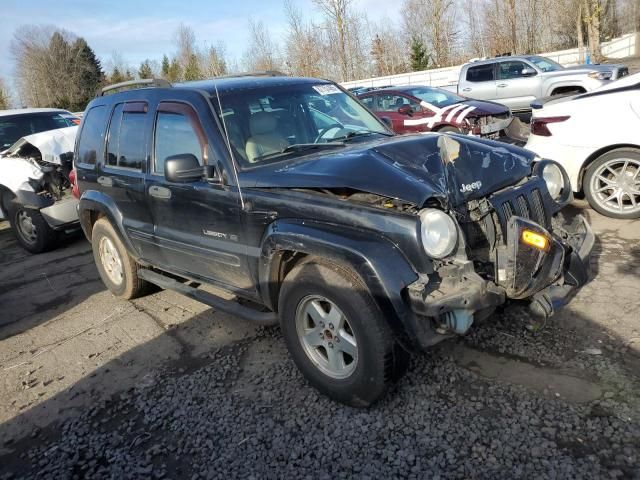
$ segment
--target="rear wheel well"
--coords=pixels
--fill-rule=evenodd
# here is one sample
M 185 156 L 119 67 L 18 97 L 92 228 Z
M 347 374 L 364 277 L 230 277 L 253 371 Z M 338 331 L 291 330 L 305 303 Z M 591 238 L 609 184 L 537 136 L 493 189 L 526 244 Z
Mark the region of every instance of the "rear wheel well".
M 558 87 L 553 90 L 551 94 L 551 96 L 572 93 L 580 94 L 578 93 L 586 93 L 586 89 L 582 87 L 578 86 L 565 86 L 563 87 Z
M 86 229 L 87 229 L 86 235 L 90 240 L 92 235 L 93 227 L 97 221 L 101 218 L 106 216 L 104 213 L 98 210 L 89 210 L 84 212 L 84 215 L 88 216 L 88 220 Z
M 592 153 L 583 163 L 579 174 L 578 181 L 578 191 L 583 192 L 583 184 L 584 174 L 591 164 L 601 156 L 614 150 L 625 148 L 630 149 L 640 150 L 640 145 L 628 144 L 617 144 L 615 145 L 610 145 L 602 148 Z

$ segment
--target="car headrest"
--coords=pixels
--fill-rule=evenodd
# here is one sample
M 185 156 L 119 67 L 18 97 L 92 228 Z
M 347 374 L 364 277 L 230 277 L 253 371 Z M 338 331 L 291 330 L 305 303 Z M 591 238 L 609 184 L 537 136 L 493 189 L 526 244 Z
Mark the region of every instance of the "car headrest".
M 277 121 L 276 117 L 272 114 L 267 112 L 258 112 L 253 114 L 250 118 L 250 131 L 252 136 L 271 133 L 276 129 Z

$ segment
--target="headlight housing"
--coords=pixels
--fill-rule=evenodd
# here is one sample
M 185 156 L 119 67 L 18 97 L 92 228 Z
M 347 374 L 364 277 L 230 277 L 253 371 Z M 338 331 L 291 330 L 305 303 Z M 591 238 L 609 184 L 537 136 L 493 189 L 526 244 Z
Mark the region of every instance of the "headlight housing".
M 587 75 L 591 78 L 599 80 L 610 80 L 614 74 L 610 71 L 595 71 L 590 73 Z
M 545 165 L 542 171 L 542 176 L 546 184 L 548 192 L 553 199 L 557 200 L 560 198 L 564 184 L 564 178 L 560 167 L 554 163 L 548 161 Z
M 422 244 L 425 251 L 430 257 L 437 259 L 442 259 L 453 253 L 457 243 L 457 229 L 454 221 L 449 215 L 440 210 L 428 208 L 420 211 L 420 216 L 421 224 L 420 228 Z

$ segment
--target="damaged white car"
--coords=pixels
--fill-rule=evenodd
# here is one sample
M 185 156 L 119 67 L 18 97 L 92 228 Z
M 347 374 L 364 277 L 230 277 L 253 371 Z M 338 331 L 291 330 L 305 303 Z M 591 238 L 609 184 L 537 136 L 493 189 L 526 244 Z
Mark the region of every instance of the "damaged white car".
M 55 246 L 60 236 L 78 230 L 77 199 L 72 196 L 73 150 L 78 127 L 75 126 L 46 131 L 22 137 L 9 148 L 0 153 L 0 219 L 8 219 L 17 240 L 28 252 L 37 253 L 49 250 Z

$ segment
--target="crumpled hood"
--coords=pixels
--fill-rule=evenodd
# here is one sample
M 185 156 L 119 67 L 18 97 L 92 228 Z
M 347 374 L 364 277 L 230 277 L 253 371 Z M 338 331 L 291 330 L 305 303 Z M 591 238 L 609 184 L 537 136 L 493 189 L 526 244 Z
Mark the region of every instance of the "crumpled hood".
M 529 174 L 534 154 L 520 148 L 498 142 L 462 135 L 431 134 L 400 136 L 380 141 L 349 145 L 345 149 L 324 151 L 289 161 L 269 164 L 251 169 L 242 175 L 242 186 L 264 188 L 348 188 L 398 199 L 422 207 L 428 199 L 435 199 L 444 204 L 459 205 L 467 201 L 484 197 L 494 191 L 516 183 Z
M 20 150 L 24 145 L 31 144 L 39 150 L 42 156 L 42 160 L 49 163 L 60 164 L 62 163 L 60 156 L 73 151 L 78 128 L 77 126 L 63 128 L 46 131 L 26 136 L 21 138 L 8 149 L 2 153 L 2 156 L 20 156 Z

